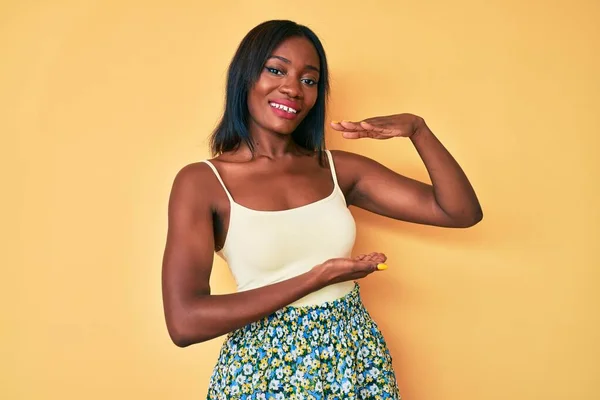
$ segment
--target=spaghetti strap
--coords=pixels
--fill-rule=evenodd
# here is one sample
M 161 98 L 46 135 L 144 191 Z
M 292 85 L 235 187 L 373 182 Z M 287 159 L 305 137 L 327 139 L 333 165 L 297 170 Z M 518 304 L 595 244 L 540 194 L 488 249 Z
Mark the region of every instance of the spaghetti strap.
M 335 187 L 335 188 L 339 189 L 339 185 L 338 183 L 337 176 L 334 164 L 332 155 L 330 151 L 331 150 L 325 149 L 325 151 L 328 157 L 329 163 L 330 168 Z
M 230 193 L 224 183 L 218 171 L 214 165 L 213 164 L 213 163 L 208 160 L 202 160 L 202 162 L 203 162 L 209 165 L 209 166 L 213 171 L 224 190 L 227 196 L 232 204 L 235 203 Z

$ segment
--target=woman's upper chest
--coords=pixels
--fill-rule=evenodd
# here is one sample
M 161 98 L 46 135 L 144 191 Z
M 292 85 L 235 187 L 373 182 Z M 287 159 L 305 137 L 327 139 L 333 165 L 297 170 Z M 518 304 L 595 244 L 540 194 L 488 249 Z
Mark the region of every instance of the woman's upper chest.
M 316 160 L 307 159 L 301 161 L 282 163 L 273 162 L 237 163 L 213 161 L 220 174 L 224 184 L 235 202 L 239 205 L 253 210 L 268 211 L 278 211 L 298 208 L 323 199 L 331 195 L 335 188 L 334 176 L 336 176 L 338 185 L 346 197 L 352 184 L 347 173 L 336 164 L 334 175 L 330 168 L 327 159 L 322 167 Z M 215 209 L 222 217 L 229 213 L 230 205 L 224 189 L 215 190 L 214 204 Z

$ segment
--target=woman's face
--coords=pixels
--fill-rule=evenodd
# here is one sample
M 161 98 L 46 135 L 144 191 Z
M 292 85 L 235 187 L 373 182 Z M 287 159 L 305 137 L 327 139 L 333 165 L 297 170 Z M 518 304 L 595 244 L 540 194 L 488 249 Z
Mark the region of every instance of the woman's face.
M 282 134 L 289 134 L 293 132 L 315 104 L 318 91 L 317 83 L 319 79 L 319 57 L 313 45 L 308 39 L 301 37 L 293 37 L 285 40 L 276 48 L 266 62 L 257 82 L 250 88 L 248 96 L 248 105 L 250 116 L 250 133 L 263 130 Z

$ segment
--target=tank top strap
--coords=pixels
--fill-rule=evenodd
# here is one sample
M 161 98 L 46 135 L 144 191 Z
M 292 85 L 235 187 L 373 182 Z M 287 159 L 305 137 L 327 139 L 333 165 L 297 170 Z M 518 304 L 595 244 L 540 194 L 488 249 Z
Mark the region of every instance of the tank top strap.
M 231 204 L 235 203 L 229 191 L 225 185 L 218 171 L 214 165 L 213 164 L 213 163 L 208 160 L 200 160 L 203 162 L 207 164 L 212 169 L 214 173 L 224 190 L 231 203 Z
M 336 189 L 339 189 L 339 185 L 338 183 L 337 176 L 333 159 L 331 152 L 327 149 L 325 149 L 329 162 L 329 164 L 333 181 L 334 181 L 334 185 Z

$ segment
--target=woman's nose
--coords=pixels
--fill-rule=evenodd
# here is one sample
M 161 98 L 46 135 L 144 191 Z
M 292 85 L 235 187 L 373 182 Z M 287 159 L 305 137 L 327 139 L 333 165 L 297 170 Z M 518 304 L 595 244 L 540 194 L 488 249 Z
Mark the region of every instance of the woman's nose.
M 300 97 L 302 92 L 299 81 L 295 79 L 289 78 L 285 80 L 280 87 L 280 91 L 290 97 L 295 98 Z

